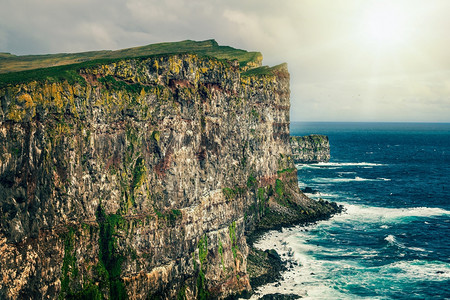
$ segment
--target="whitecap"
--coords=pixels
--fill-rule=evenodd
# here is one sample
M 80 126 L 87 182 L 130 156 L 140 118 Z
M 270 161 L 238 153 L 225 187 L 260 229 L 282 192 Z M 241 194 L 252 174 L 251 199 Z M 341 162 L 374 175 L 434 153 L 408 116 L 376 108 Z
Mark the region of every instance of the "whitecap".
M 387 181 L 391 181 L 391 179 L 385 178 L 384 178 L 380 177 L 382 178 L 377 178 L 377 180 Z
M 319 197 L 330 198 L 335 198 L 339 197 L 339 195 L 330 193 L 324 193 L 320 192 L 314 195 L 316 195 L 321 196 Z
M 318 260 L 314 257 L 316 253 L 334 256 L 338 253 L 348 256 L 362 256 L 365 258 L 370 258 L 377 255 L 377 251 L 369 250 L 362 248 L 354 249 L 354 252 L 348 252 L 344 249 L 324 247 L 308 243 L 308 236 L 309 232 L 300 231 L 306 227 L 297 226 L 294 231 L 273 231 L 268 233 L 254 245 L 264 250 L 273 248 L 280 254 L 281 258 L 287 262 L 291 268 L 282 273 L 282 279 L 276 283 L 265 285 L 256 289 L 255 294 L 251 299 L 259 299 L 262 295 L 278 293 L 295 294 L 299 295 L 304 299 L 355 299 L 344 290 L 338 290 L 335 288 L 336 284 L 336 280 L 344 280 L 349 284 L 353 283 L 358 284 L 360 279 L 350 275 L 361 268 L 356 260 L 343 259 L 338 261 L 329 262 L 325 260 Z M 317 225 L 310 225 L 305 228 L 310 229 Z M 342 278 L 335 275 L 342 275 L 346 274 Z M 357 299 L 364 299 L 364 297 L 358 296 Z M 365 299 L 373 299 L 373 297 L 368 297 Z M 286 254 L 291 253 L 291 256 Z
M 436 261 L 413 260 L 409 261 L 400 261 L 386 265 L 381 268 L 380 273 L 389 274 L 394 274 L 399 279 L 406 279 L 409 281 L 421 281 L 425 280 L 432 281 L 442 281 L 450 279 L 450 264 L 448 263 Z
M 255 243 L 255 247 L 265 250 L 270 249 L 275 249 L 282 259 L 288 263 L 292 267 L 282 273 L 282 279 L 276 283 L 267 284 L 256 289 L 254 295 L 249 299 L 259 299 L 262 295 L 278 293 L 283 294 L 295 294 L 300 296 L 305 299 L 319 299 L 324 297 L 327 299 L 348 299 L 347 295 L 335 290 L 332 286 L 332 279 L 324 279 L 327 267 L 323 266 L 323 262 L 317 261 L 311 256 L 311 253 L 322 252 L 328 250 L 318 246 L 300 242 L 307 240 L 307 232 L 303 231 L 305 227 L 296 226 L 294 231 L 272 231 L 265 234 L 260 240 Z
M 375 181 L 390 181 L 390 179 L 382 178 L 378 178 L 374 179 L 364 178 L 357 176 L 353 177 L 355 178 L 315 178 L 311 181 L 318 183 L 335 183 L 352 182 L 356 182 Z
M 303 169 L 325 169 L 325 168 L 329 170 L 332 169 L 337 169 L 340 167 L 336 166 L 325 166 L 318 164 L 296 164 L 296 166 L 298 170 Z
M 397 245 L 398 243 L 394 235 L 389 235 L 383 240 L 386 240 L 389 244 L 393 245 Z
M 336 289 L 337 285 L 341 287 L 352 285 L 367 287 L 377 285 L 380 280 L 404 281 L 411 282 L 428 280 L 433 281 L 444 281 L 450 279 L 450 267 L 449 263 L 433 262 L 426 262 L 421 260 L 396 262 L 380 266 L 367 267 L 362 261 L 379 256 L 378 249 L 356 248 L 322 247 L 309 240 L 315 236 L 314 232 L 329 235 L 327 229 L 347 223 L 349 227 L 354 228 L 355 222 L 372 224 L 381 223 L 377 225 L 384 229 L 388 229 L 390 223 L 407 222 L 410 217 L 428 217 L 450 215 L 450 211 L 438 208 L 423 207 L 407 208 L 387 208 L 339 203 L 345 205 L 347 213 L 337 215 L 329 220 L 303 227 L 297 226 L 290 230 L 272 231 L 267 233 L 254 245 L 262 250 L 275 249 L 280 255 L 291 267 L 282 274 L 282 279 L 276 283 L 262 286 L 256 290 L 256 294 L 250 299 L 257 299 L 265 294 L 282 293 L 299 295 L 306 299 L 352 299 L 356 298 L 346 292 L 345 288 Z M 384 238 L 388 245 L 420 252 L 427 251 L 421 248 L 405 246 L 396 235 L 388 233 Z M 327 256 L 343 258 L 338 260 L 326 260 Z M 323 259 L 317 259 L 318 252 Z M 379 298 L 369 297 L 366 299 L 383 299 Z M 406 257 L 405 252 L 398 255 Z M 382 287 L 379 293 L 385 292 Z
M 418 252 L 430 252 L 422 248 L 418 247 L 408 247 L 408 249 Z
M 403 208 L 392 208 L 378 207 L 359 205 L 341 203 L 346 209 L 346 214 L 336 216 L 336 220 L 343 221 L 347 220 L 352 221 L 357 220 L 365 222 L 378 222 L 386 225 L 385 223 L 406 221 L 412 217 L 427 217 L 448 216 L 450 215 L 450 211 L 440 208 L 425 207 Z
M 329 168 L 336 169 L 334 168 L 353 167 L 368 167 L 385 166 L 385 164 L 372 163 L 366 162 L 356 162 L 358 163 L 350 162 L 319 162 L 321 163 L 307 164 L 297 164 L 296 166 L 299 168 L 324 168 L 331 169 Z
M 303 193 L 306 195 L 310 198 L 312 199 L 319 200 L 321 198 L 327 199 L 331 198 L 334 199 L 340 197 L 339 195 L 331 193 L 327 193 L 318 192 L 314 193 Z
M 404 244 L 399 242 L 398 241 L 394 235 L 388 235 L 384 240 L 388 242 L 390 246 L 395 246 L 399 248 L 406 249 L 418 252 L 427 252 L 425 249 L 417 247 L 408 247 Z

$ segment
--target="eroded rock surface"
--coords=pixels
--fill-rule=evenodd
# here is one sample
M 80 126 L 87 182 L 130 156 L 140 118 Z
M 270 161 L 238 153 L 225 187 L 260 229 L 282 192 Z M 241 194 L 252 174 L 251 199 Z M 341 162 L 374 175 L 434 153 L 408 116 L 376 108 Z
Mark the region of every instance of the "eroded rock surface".
M 313 134 L 306 136 L 292 136 L 290 139 L 292 150 L 292 156 L 295 163 L 309 163 L 328 162 L 330 159 L 330 148 L 328 136 L 322 135 Z
M 64 80 L 33 80 L 0 89 L 0 298 L 7 299 L 87 297 L 93 299 L 145 299 L 157 296 L 167 299 L 222 298 L 251 289 L 247 267 L 248 248 L 245 234 L 259 228 L 267 228 L 313 219 L 332 212 L 336 207 L 310 200 L 299 191 L 289 138 L 289 74 L 285 64 L 260 72 L 243 73 L 238 63 L 190 54 L 178 54 L 119 60 L 87 67 L 78 72 L 75 83 Z

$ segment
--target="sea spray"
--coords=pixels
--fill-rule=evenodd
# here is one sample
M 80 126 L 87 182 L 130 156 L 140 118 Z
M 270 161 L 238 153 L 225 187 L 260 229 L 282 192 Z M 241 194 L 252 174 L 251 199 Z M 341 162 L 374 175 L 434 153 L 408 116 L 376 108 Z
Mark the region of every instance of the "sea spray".
M 338 123 L 302 124 L 295 123 L 291 125 L 292 134 L 305 135 L 313 132 L 329 135 L 331 148 L 331 162 L 310 165 L 298 164 L 299 186 L 303 189 L 309 187 L 313 192 L 308 194 L 311 198 L 333 200 L 345 206 L 345 212 L 325 221 L 303 227 L 295 227 L 267 234 L 256 245 L 264 249 L 275 248 L 289 267 L 279 282 L 256 290 L 258 294 L 275 293 L 296 294 L 306 299 L 450 299 L 450 197 L 450 151 L 450 124 L 372 124 L 366 123 L 342 124 Z

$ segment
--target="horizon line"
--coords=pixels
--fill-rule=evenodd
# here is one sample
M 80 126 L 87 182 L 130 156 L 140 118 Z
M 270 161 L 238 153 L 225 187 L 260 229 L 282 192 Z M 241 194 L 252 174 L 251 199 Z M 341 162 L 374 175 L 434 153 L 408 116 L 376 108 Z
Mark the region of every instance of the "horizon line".
M 450 124 L 450 121 L 292 121 L 289 123 L 413 123 L 432 124 Z

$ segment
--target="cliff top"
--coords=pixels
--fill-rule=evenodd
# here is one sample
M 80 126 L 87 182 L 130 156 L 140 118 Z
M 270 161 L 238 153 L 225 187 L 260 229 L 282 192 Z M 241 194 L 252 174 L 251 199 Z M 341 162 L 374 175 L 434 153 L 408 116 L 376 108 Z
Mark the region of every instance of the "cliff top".
M 79 70 L 95 67 L 99 65 L 113 63 L 121 60 L 132 59 L 144 59 L 149 57 L 158 56 L 182 54 L 194 54 L 200 56 L 210 57 L 221 60 L 233 61 L 237 59 L 242 73 L 254 69 L 260 69 L 257 73 L 273 74 L 274 69 L 266 67 L 261 67 L 262 59 L 262 54 L 259 52 L 251 52 L 226 46 L 221 46 L 214 40 L 199 41 L 186 40 L 186 41 L 162 43 L 113 51 L 108 50 L 66 54 L 68 53 L 40 55 L 30 55 L 18 56 L 8 53 L 0 53 L 0 88 L 11 85 L 37 80 L 42 80 L 59 81 L 66 80 L 70 82 L 76 82 L 79 77 Z M 280 70 L 281 65 L 273 68 Z
M 0 73 L 8 73 L 59 66 L 78 64 L 86 62 L 92 62 L 101 59 L 120 59 L 141 57 L 164 54 L 191 53 L 229 60 L 238 60 L 243 71 L 249 68 L 261 66 L 262 56 L 261 52 L 250 52 L 226 46 L 219 46 L 215 40 L 198 41 L 186 40 L 185 41 L 161 43 L 112 51 L 110 50 L 96 51 L 76 53 L 68 53 L 37 55 L 28 55 L 18 56 L 8 53 L 0 53 Z

